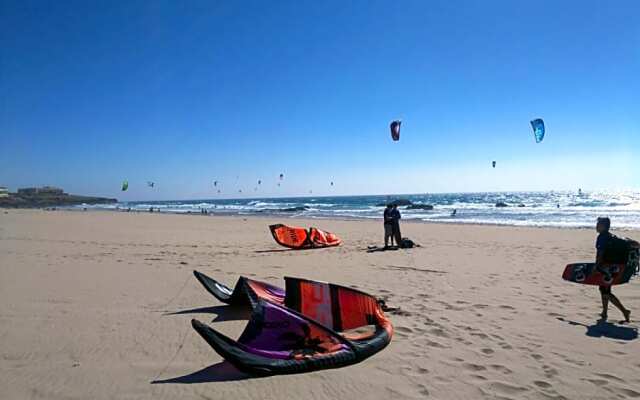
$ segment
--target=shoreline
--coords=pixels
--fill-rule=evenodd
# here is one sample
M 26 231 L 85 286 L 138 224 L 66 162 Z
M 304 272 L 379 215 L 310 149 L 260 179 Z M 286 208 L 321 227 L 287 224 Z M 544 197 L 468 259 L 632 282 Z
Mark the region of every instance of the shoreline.
M 361 222 L 380 222 L 382 218 L 358 217 L 320 216 L 303 216 L 273 213 L 260 213 L 242 214 L 231 212 L 227 213 L 221 212 L 203 214 L 196 212 L 188 212 L 156 211 L 152 212 L 141 210 L 130 210 L 132 211 L 98 208 L 94 208 L 85 210 L 73 208 L 61 207 L 52 210 L 41 208 L 42 209 L 26 208 L 17 209 L 11 208 L 0 208 L 0 211 L 27 211 L 38 212 L 42 211 L 51 212 L 93 213 L 135 214 L 148 215 L 152 214 L 161 215 L 171 215 L 197 217 L 231 218 L 248 219 L 246 218 L 291 220 L 322 221 Z M 520 225 L 504 223 L 494 223 L 472 222 L 453 221 L 449 222 L 443 221 L 434 221 L 419 219 L 403 219 L 400 224 L 411 224 L 441 226 L 482 226 L 502 228 L 541 229 L 588 231 L 593 230 L 595 233 L 595 220 L 593 227 L 583 226 L 526 225 Z M 615 221 L 612 221 L 612 230 L 618 232 L 625 232 L 640 233 L 640 228 L 615 228 Z

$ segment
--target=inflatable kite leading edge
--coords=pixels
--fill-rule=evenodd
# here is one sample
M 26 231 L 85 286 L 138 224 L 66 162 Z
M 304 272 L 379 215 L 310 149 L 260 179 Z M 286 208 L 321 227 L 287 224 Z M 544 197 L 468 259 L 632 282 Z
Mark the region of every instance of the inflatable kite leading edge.
M 316 248 L 336 246 L 340 245 L 342 241 L 337 235 L 312 227 L 308 229 L 296 227 L 291 227 L 281 224 L 269 225 L 272 235 L 277 243 L 285 247 L 295 249 Z
M 360 291 L 334 284 L 289 277 L 285 277 L 286 291 L 268 284 L 241 277 L 233 290 L 194 270 L 196 276 L 209 292 L 227 304 L 249 304 L 253 311 L 248 323 L 237 341 L 196 320 L 192 320 L 193 327 L 213 349 L 239 369 L 252 374 L 265 375 L 299 373 L 322 369 L 341 367 L 359 362 L 380 351 L 387 346 L 393 336 L 393 327 L 374 297 Z M 360 330 L 364 327 L 372 327 L 364 333 Z

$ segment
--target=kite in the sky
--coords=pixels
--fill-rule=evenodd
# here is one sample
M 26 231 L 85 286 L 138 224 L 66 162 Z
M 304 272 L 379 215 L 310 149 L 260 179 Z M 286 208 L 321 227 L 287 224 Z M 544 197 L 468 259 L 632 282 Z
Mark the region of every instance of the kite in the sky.
M 218 181 L 214 181 L 213 183 L 214 187 L 217 187 Z
M 534 134 L 536 142 L 536 143 L 540 143 L 544 138 L 545 134 L 545 127 L 544 122 L 542 119 L 538 118 L 531 121 L 530 121 Z
M 129 185 L 127 180 L 123 181 L 121 190 L 124 191 L 126 191 L 127 190 Z
M 492 165 L 494 169 L 496 166 L 496 161 L 492 161 Z
M 279 176 L 279 179 L 282 180 L 284 179 L 284 175 L 282 172 Z
M 391 136 L 394 141 L 398 141 L 400 138 L 400 134 L 401 122 L 400 120 L 396 120 L 391 122 L 390 126 Z
M 154 188 L 155 184 L 154 182 L 148 181 L 147 184 L 149 187 Z

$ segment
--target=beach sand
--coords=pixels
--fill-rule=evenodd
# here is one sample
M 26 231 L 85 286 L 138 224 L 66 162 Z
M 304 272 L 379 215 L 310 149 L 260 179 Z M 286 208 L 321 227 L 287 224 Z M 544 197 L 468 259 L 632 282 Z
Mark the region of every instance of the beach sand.
M 640 397 L 640 341 L 637 337 L 638 321 L 627 325 L 596 325 L 601 301 L 596 287 L 567 283 L 560 278 L 566 263 L 593 260 L 595 231 L 408 223 L 403 224 L 403 233 L 423 246 L 409 250 L 367 253 L 366 246 L 382 244 L 382 223 L 374 221 L 304 220 L 252 217 L 212 217 L 139 213 L 0 210 L 0 398 L 5 399 L 288 399 L 293 398 L 316 399 L 618 399 Z M 284 275 L 306 277 L 355 287 L 382 298 L 401 311 L 389 315 L 396 333 L 388 348 L 361 363 L 345 368 L 295 375 L 248 379 L 224 362 L 191 327 L 190 318 L 197 318 L 236 338 L 246 322 L 230 314 L 191 275 L 195 268 L 231 286 L 240 274 L 282 286 Z M 289 252 L 275 244 L 266 226 L 277 222 L 305 226 L 313 225 L 339 234 L 345 243 L 339 248 Z M 640 280 L 613 290 L 640 321 Z M 623 317 L 613 307 L 608 313 L 614 322 Z M 639 239 L 640 232 L 626 233 Z

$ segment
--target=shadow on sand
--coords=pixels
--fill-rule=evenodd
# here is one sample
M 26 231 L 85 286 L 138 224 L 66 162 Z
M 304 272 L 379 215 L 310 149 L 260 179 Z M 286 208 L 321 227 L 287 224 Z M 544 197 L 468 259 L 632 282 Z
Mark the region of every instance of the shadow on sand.
M 638 337 L 638 330 L 636 327 L 624 326 L 615 324 L 602 320 L 598 320 L 595 324 L 589 325 L 582 323 L 573 321 L 558 317 L 557 319 L 571 325 L 580 326 L 587 328 L 585 335 L 592 337 L 604 337 L 614 339 L 627 341 L 636 340 Z
M 308 247 L 304 248 L 291 248 L 277 249 L 259 250 L 255 250 L 254 253 L 272 253 L 289 252 L 293 252 L 315 250 L 324 249 L 321 247 Z
M 163 314 L 164 316 L 191 314 L 200 314 L 204 313 L 209 314 L 215 314 L 216 316 L 211 322 L 246 320 L 250 319 L 251 312 L 246 307 L 226 305 L 219 305 L 217 306 L 203 307 L 172 312 Z
M 180 384 L 193 384 L 200 383 L 223 382 L 245 380 L 255 378 L 254 376 L 241 372 L 233 366 L 233 365 L 226 361 L 222 361 L 222 362 L 212 365 L 195 372 L 185 375 L 173 378 L 151 381 L 151 384 L 165 384 L 169 383 Z
M 183 384 L 236 381 L 254 378 L 254 376 L 241 372 L 230 363 L 226 361 L 212 365 L 195 372 L 182 376 L 166 379 L 156 379 L 150 382 L 152 384 L 164 384 L 168 383 Z M 225 305 L 203 307 L 178 311 L 164 314 L 166 316 L 204 313 L 217 315 L 212 322 L 243 320 L 249 319 L 250 315 L 250 311 L 245 307 Z

